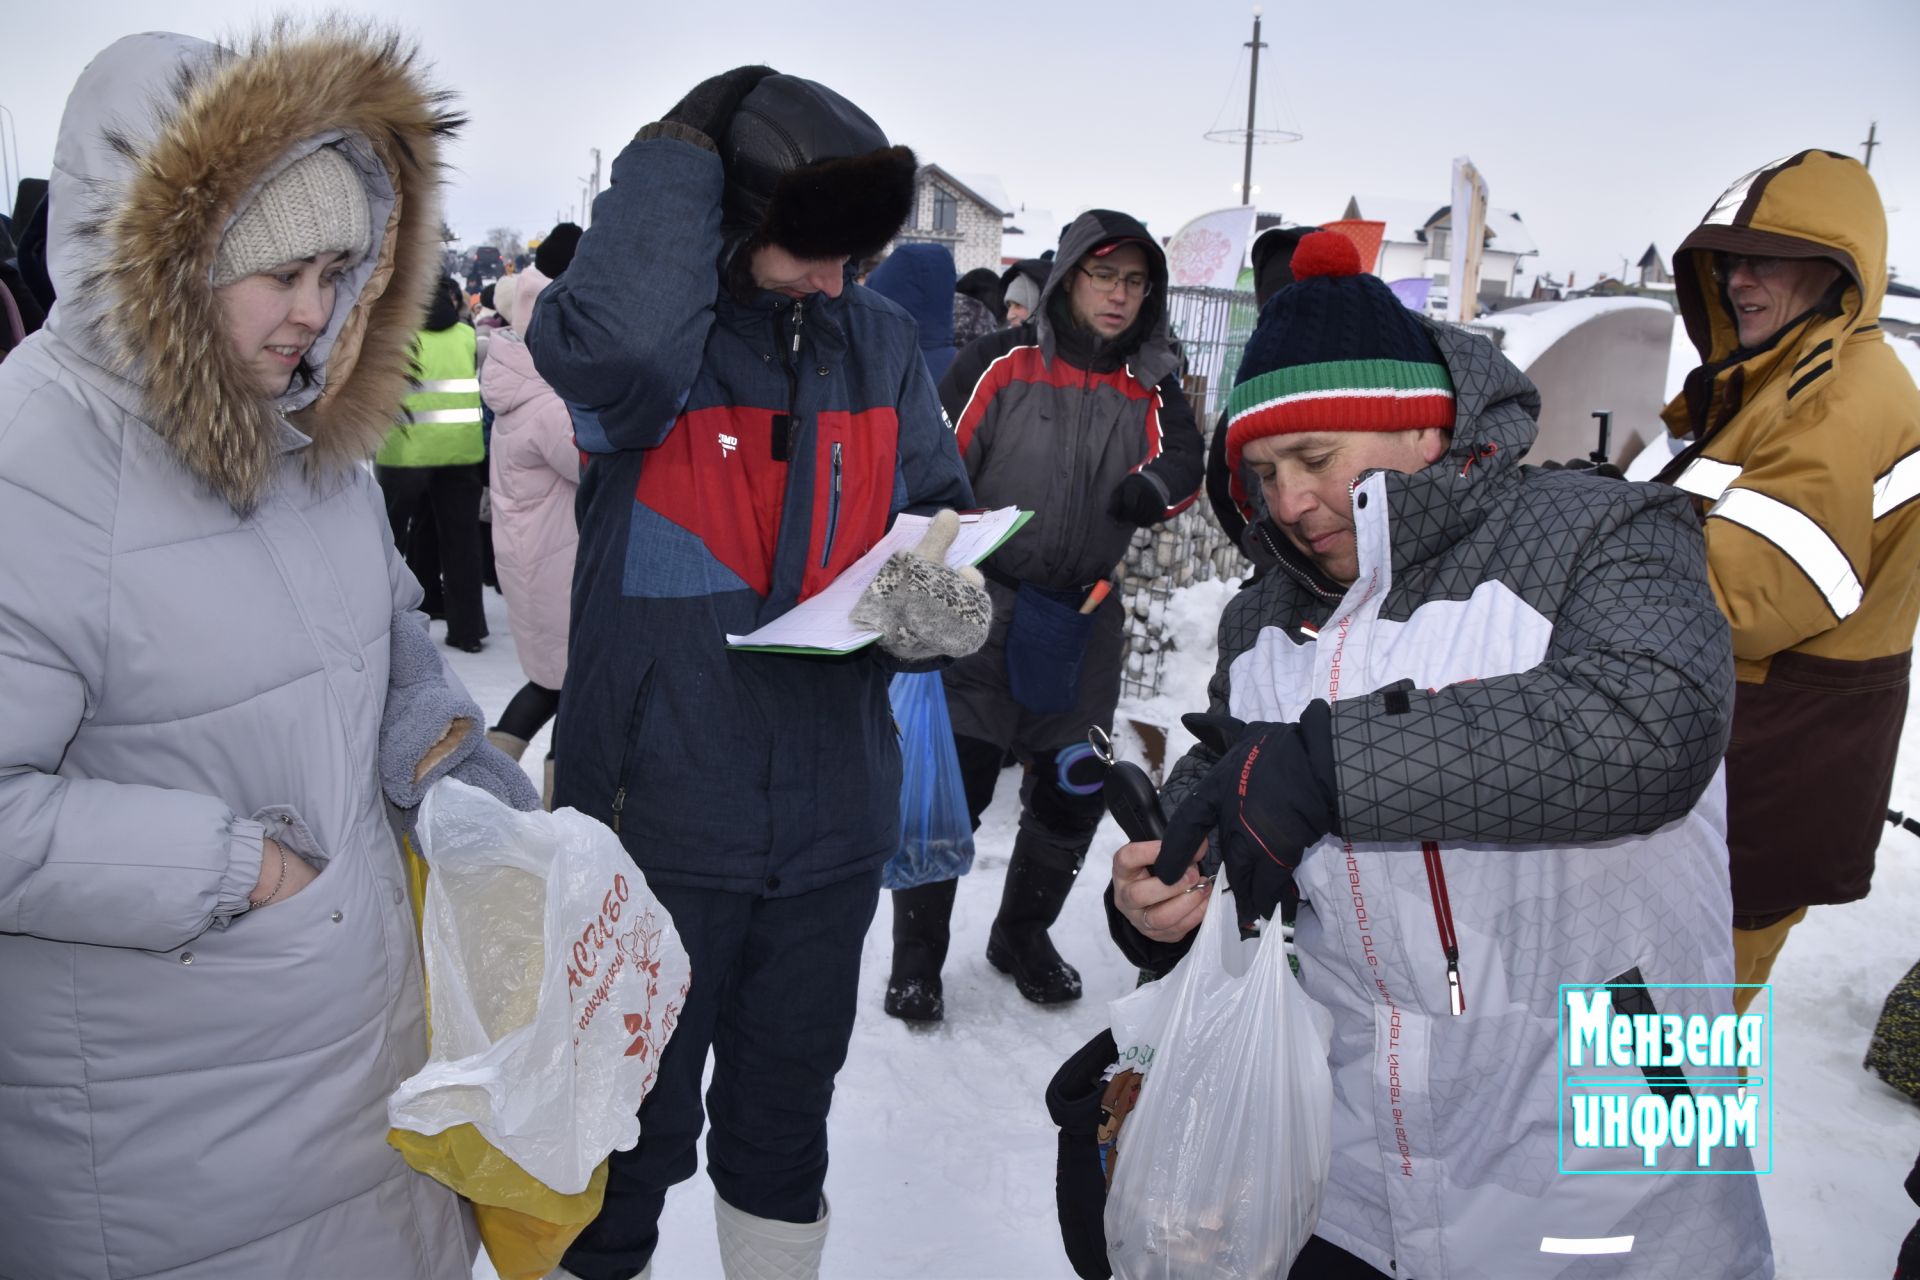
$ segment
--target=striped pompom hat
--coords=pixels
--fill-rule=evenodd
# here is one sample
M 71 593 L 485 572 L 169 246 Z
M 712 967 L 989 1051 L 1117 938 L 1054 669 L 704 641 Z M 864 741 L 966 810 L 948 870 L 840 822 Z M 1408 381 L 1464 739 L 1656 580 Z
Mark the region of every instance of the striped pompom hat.
M 1245 444 L 1265 436 L 1300 432 L 1391 431 L 1430 427 L 1453 428 L 1455 417 L 1453 387 L 1437 349 L 1417 320 L 1379 278 L 1362 272 L 1355 245 L 1338 231 L 1316 231 L 1302 238 L 1291 262 L 1296 281 L 1270 298 L 1246 347 L 1228 406 L 1227 461 L 1236 476 Z

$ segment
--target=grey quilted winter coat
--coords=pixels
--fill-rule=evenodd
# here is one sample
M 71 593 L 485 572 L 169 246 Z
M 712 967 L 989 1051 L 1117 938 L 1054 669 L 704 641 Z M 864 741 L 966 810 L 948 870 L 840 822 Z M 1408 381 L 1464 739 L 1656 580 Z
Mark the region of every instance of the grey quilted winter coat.
M 1720 763 L 1733 693 L 1729 633 L 1706 582 L 1702 539 L 1685 497 L 1670 489 L 1519 466 L 1535 435 L 1538 394 L 1483 338 L 1433 325 L 1457 393 L 1457 427 L 1448 456 L 1418 474 L 1372 473 L 1353 492 L 1360 576 L 1344 591 L 1302 572 L 1297 553 L 1232 600 L 1222 620 L 1212 704 L 1245 720 L 1293 721 L 1314 697 L 1331 702 L 1342 833 L 1310 849 L 1299 867 L 1296 942 L 1303 988 L 1332 1012 L 1333 1155 L 1317 1233 L 1384 1272 L 1427 1280 L 1577 1276 L 1769 1277 L 1773 1260 L 1753 1177 L 1560 1173 L 1557 1034 L 1561 984 L 1603 984 L 1638 970 L 1647 984 L 1731 982 L 1730 899 Z M 1659 1013 L 1728 1013 L 1728 993 L 1651 987 Z M 1176 765 L 1163 798 L 1170 812 L 1212 762 L 1200 747 Z M 1444 933 L 1455 934 L 1461 1011 L 1455 1011 Z M 1599 1167 L 1568 1140 L 1567 1169 Z
M 393 620 L 420 592 L 393 550 L 378 489 L 362 466 L 404 389 L 408 345 L 437 256 L 434 140 L 447 122 L 400 50 L 368 34 L 331 33 L 228 59 L 184 36 L 136 35 L 111 46 L 84 71 L 62 121 L 51 186 L 50 258 L 60 298 L 47 325 L 0 366 L 0 967 L 0 1276 L 10 1280 L 468 1279 L 473 1257 L 470 1226 L 451 1192 L 407 1168 L 386 1142 L 386 1096 L 426 1057 L 419 950 L 377 772 Z M 353 159 L 371 191 L 375 251 L 342 283 L 329 327 L 310 352 L 313 383 L 275 403 L 260 398 L 228 349 L 209 281 L 220 216 L 277 167 L 331 142 Z M 248 912 L 266 831 L 321 866 L 318 879 L 294 897 Z

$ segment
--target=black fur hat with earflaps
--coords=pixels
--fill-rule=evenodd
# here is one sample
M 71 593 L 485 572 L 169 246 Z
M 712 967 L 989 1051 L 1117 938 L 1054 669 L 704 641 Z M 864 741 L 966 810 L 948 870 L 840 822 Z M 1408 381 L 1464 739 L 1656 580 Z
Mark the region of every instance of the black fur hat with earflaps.
M 729 241 L 774 244 L 803 260 L 844 256 L 858 261 L 880 252 L 912 213 L 917 162 L 910 147 L 890 145 L 885 133 L 865 112 L 826 86 L 794 76 L 773 74 L 760 81 L 738 106 L 719 145 L 728 177 L 723 208 Z

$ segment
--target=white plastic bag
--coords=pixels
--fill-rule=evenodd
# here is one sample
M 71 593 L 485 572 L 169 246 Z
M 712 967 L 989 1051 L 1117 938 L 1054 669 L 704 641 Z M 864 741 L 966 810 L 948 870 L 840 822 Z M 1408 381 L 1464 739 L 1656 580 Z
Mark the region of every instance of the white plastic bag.
M 1115 1280 L 1269 1280 L 1284 1276 L 1314 1230 L 1330 1157 L 1331 1083 L 1325 1039 L 1289 966 L 1277 921 L 1259 940 L 1240 941 L 1230 894 L 1216 893 L 1189 953 L 1169 975 L 1112 1003 L 1113 1029 L 1124 1062 L 1145 1073 L 1140 1095 L 1117 1137 L 1117 1165 L 1104 1212 L 1109 1259 Z
M 430 1060 L 388 1100 L 391 1126 L 430 1135 L 467 1122 L 523 1169 L 557 1192 L 578 1194 L 611 1150 L 631 1148 L 637 1140 L 639 1104 L 656 1078 L 660 1053 L 677 1022 L 689 982 L 689 962 L 669 916 L 611 830 L 576 811 L 519 812 L 475 787 L 448 778 L 434 785 L 419 808 L 416 841 L 429 869 L 422 931 L 431 1014 Z

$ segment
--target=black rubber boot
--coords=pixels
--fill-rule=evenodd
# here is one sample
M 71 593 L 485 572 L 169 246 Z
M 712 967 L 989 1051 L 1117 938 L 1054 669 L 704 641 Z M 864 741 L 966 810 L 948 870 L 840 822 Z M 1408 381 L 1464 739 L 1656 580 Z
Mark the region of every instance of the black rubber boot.
M 883 1009 L 888 1015 L 912 1022 L 938 1022 L 944 1017 L 941 972 L 948 949 L 950 920 L 958 879 L 950 879 L 908 889 L 893 891 L 893 957 Z
M 1046 931 L 1056 921 L 1076 878 L 1077 870 L 1067 870 L 1035 856 L 1033 838 L 1023 831 L 1017 838 L 1007 872 L 1001 906 L 990 931 L 986 957 L 993 967 L 1012 976 L 1022 997 L 1039 1004 L 1060 1004 L 1081 998 L 1082 982 L 1077 970 L 1058 955 Z

